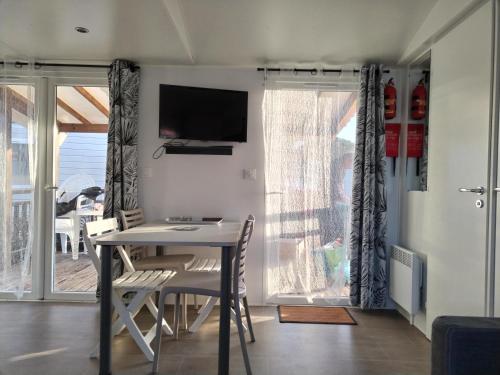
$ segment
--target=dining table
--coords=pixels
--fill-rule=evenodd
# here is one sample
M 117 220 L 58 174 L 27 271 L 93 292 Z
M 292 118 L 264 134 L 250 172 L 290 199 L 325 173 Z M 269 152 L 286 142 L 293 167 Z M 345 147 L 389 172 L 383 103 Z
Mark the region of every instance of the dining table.
M 192 225 L 188 223 L 184 224 L 169 224 L 164 221 L 160 220 L 141 225 L 121 232 L 100 236 L 95 243 L 101 246 L 101 278 L 100 321 L 100 352 L 99 375 L 112 375 L 111 357 L 112 353 L 111 346 L 112 306 L 112 255 L 114 246 L 130 245 L 135 246 L 185 246 L 190 247 L 190 251 L 198 252 L 201 256 L 208 246 L 220 248 L 221 260 L 221 287 L 219 333 L 218 375 L 229 375 L 230 333 L 231 286 L 232 276 L 232 259 L 239 241 L 242 223 L 237 221 L 224 221 L 218 224 L 209 223 Z

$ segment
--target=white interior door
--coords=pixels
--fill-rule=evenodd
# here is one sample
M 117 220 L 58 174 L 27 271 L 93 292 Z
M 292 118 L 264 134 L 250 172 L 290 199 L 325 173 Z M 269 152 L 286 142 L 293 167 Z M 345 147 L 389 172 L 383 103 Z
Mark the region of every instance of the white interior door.
M 492 3 L 488 2 L 476 11 L 432 47 L 429 147 L 428 188 L 423 229 L 428 255 L 427 333 L 431 333 L 431 326 L 434 318 L 440 315 L 460 315 L 483 316 L 486 312 L 487 226 L 487 207 L 491 192 L 480 195 L 469 192 L 459 192 L 459 188 L 488 187 L 489 178 L 490 114 L 490 96 L 492 73 L 491 59 L 492 53 Z M 478 200 L 484 201 L 484 206 L 479 208 L 475 205 Z

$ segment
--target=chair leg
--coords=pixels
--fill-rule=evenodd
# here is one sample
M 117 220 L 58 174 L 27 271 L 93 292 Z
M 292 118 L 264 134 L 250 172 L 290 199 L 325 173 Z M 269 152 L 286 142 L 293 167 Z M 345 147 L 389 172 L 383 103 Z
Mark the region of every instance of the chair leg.
M 115 307 L 119 313 L 120 317 L 127 327 L 130 334 L 136 343 L 149 361 L 153 361 L 154 357 L 154 353 L 150 346 L 146 341 L 141 331 L 137 325 L 133 318 L 132 313 L 135 309 L 135 304 L 140 305 L 144 304 L 147 297 L 147 292 L 143 291 L 139 291 L 135 296 L 130 303 L 129 307 L 125 307 L 124 303 L 115 304 Z M 160 331 L 161 329 L 161 321 L 160 323 Z
M 162 323 L 164 315 L 165 301 L 167 294 L 161 293 L 160 292 L 158 311 L 156 327 L 156 340 L 152 346 L 154 354 L 153 362 L 153 366 L 152 373 L 157 375 L 159 368 L 159 360 L 161 345 L 161 341 Z
M 243 357 L 245 365 L 247 375 L 252 375 L 251 367 L 249 358 L 246 345 L 245 334 L 242 321 L 241 310 L 239 299 L 239 297 L 237 294 L 234 299 L 235 310 L 237 321 L 237 325 L 240 342 Z
M 63 254 L 67 254 L 67 235 L 64 233 L 60 233 L 61 249 Z
M 193 295 L 193 304 L 196 312 L 198 309 L 198 302 L 197 295 Z
M 153 301 L 153 297 L 149 297 L 147 300 L 146 305 L 151 314 L 156 318 L 158 314 L 158 309 L 154 303 Z M 163 330 L 167 335 L 173 335 L 173 331 L 172 330 L 164 318 L 162 322 Z M 158 296 L 158 303 L 159 301 L 159 294 Z
M 189 332 L 193 333 L 196 332 L 206 319 L 213 309 L 219 298 L 215 297 L 209 297 L 206 304 L 204 305 L 200 311 L 198 316 L 194 322 L 193 322 L 189 328 Z
M 79 235 L 72 234 L 71 242 L 72 254 L 72 259 L 74 260 L 78 260 L 79 252 Z
M 188 322 L 187 311 L 188 313 L 187 304 L 187 294 L 184 293 L 182 296 L 182 312 L 183 320 L 182 318 L 183 325 L 183 329 L 186 330 L 188 329 Z
M 237 317 L 235 311 L 235 310 L 232 306 L 230 312 L 231 316 L 231 320 L 234 321 L 235 324 L 237 324 Z M 244 331 L 245 333 L 247 330 L 247 328 L 243 322 L 242 323 Z
M 253 330 L 253 328 L 251 320 L 250 312 L 248 304 L 247 298 L 246 296 L 242 298 L 245 311 L 245 315 L 249 332 L 250 333 L 251 341 L 252 342 L 256 342 Z
M 175 340 L 178 340 L 179 336 L 179 325 L 181 310 L 180 308 L 181 296 L 178 292 L 176 295 L 174 310 L 174 336 Z

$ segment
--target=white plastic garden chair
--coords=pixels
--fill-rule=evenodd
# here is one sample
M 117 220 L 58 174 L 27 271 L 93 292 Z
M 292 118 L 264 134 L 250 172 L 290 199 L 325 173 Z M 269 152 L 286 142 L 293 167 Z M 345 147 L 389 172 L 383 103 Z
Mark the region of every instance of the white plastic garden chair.
M 246 255 L 247 248 L 252 234 L 255 218 L 250 214 L 244 225 L 234 258 L 232 284 L 232 297 L 234 305 L 234 309 L 240 342 L 247 375 L 252 375 L 251 367 L 246 345 L 245 336 L 245 330 L 243 324 L 240 303 L 240 299 L 244 300 L 245 315 L 252 342 L 255 342 L 249 309 L 246 300 L 245 267 Z M 188 272 L 181 272 L 176 275 L 166 284 L 162 288 L 159 299 L 158 309 L 157 322 L 161 322 L 164 315 L 164 306 L 166 298 L 170 294 L 176 294 L 176 302 L 174 318 L 174 333 L 176 338 L 178 337 L 179 319 L 179 310 L 180 294 L 187 294 L 203 295 L 215 298 L 220 298 L 221 293 L 220 286 L 220 274 L 214 273 Z M 161 345 L 161 330 L 156 327 L 156 339 L 154 345 L 154 351 L 153 374 L 157 374 L 159 369 L 159 360 Z

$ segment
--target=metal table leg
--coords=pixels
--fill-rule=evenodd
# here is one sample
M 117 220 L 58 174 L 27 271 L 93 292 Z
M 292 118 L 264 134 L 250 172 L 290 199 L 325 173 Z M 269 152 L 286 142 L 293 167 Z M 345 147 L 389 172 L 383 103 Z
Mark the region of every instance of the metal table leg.
M 234 247 L 222 247 L 221 260 L 221 287 L 220 310 L 219 342 L 218 375 L 228 375 L 229 373 L 230 336 L 230 312 L 231 294 L 232 254 L 235 249 Z
M 100 308 L 100 365 L 99 375 L 111 375 L 111 331 L 112 309 L 112 257 L 112 246 L 101 246 L 101 285 Z

